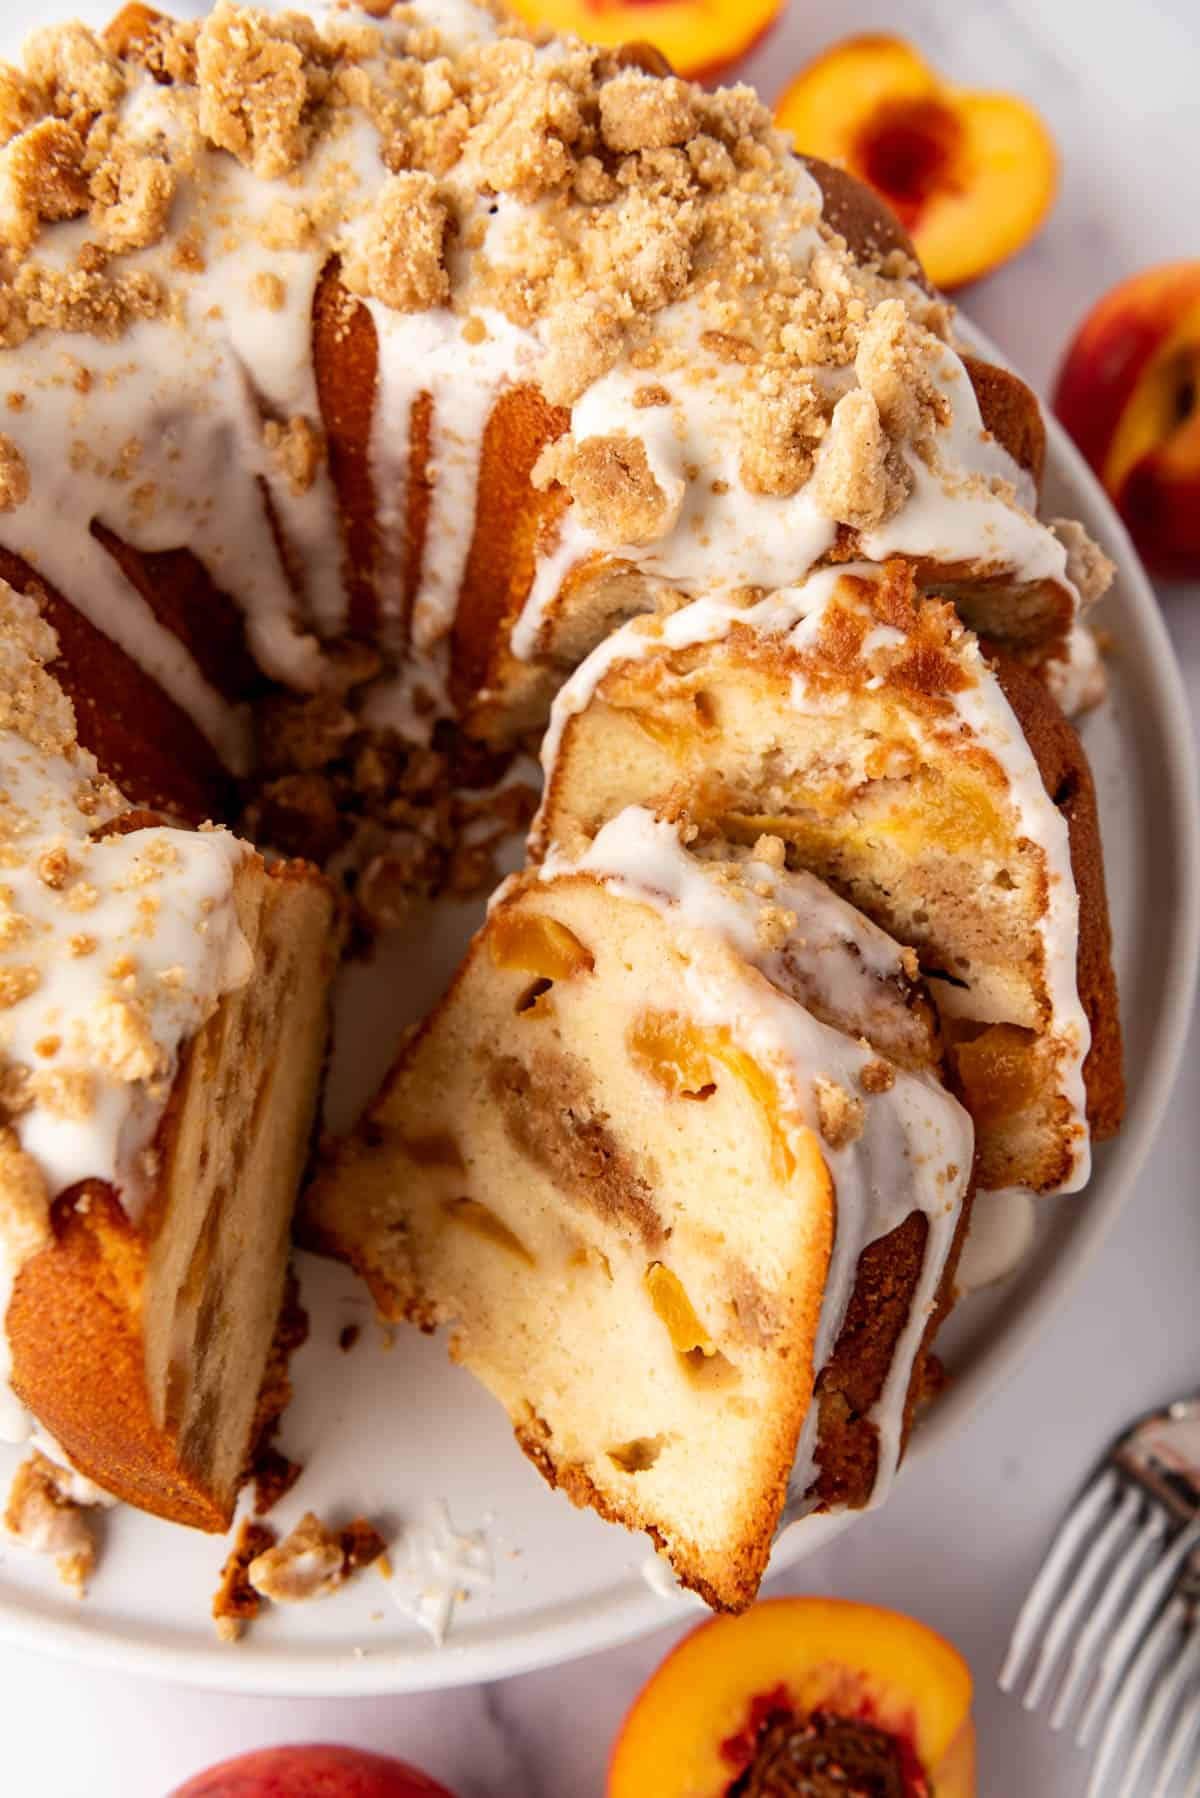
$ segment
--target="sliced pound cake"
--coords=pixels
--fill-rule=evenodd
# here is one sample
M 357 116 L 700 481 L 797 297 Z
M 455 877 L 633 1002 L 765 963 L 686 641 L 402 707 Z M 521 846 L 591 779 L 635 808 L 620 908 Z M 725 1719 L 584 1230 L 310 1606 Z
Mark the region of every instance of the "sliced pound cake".
M 308 1232 L 365 1274 L 386 1317 L 455 1326 L 451 1350 L 506 1406 L 521 1446 L 548 1480 L 605 1517 L 650 1532 L 683 1581 L 719 1608 L 741 1608 L 754 1597 L 791 1484 L 793 1509 L 868 1504 L 885 1492 L 905 1442 L 929 1339 L 946 1304 L 972 1170 L 971 1120 L 939 1083 L 937 1026 L 912 958 L 813 879 L 788 875 L 777 839 L 738 856 L 714 841 L 686 847 L 691 830 L 632 807 L 603 830 L 577 866 L 556 861 L 505 886 L 444 1000 L 409 1043 L 356 1133 L 331 1155 L 305 1204 Z
M 767 830 L 784 839 L 789 864 L 813 870 L 918 955 L 941 1014 L 953 1078 L 977 1124 L 981 1186 L 1074 1191 L 1088 1178 L 1090 1139 L 1114 1132 L 1122 1106 L 1120 1037 L 1100 842 L 1092 780 L 1079 739 L 1040 682 L 1022 666 L 986 654 L 947 603 L 921 598 L 908 563 L 819 571 L 801 585 L 746 605 L 712 599 L 625 626 L 593 653 L 559 693 L 544 751 L 547 789 L 530 845 L 536 858 L 553 847 L 579 855 L 605 821 L 631 801 L 655 806 L 678 801 L 748 843 Z
M 327 995 L 338 952 L 333 890 L 312 867 L 264 860 L 226 830 L 178 830 L 134 809 L 76 740 L 76 711 L 56 677 L 66 648 L 32 602 L 0 583 L 0 846 L 5 872 L 0 898 L 0 1436 L 24 1436 L 32 1418 L 77 1469 L 116 1497 L 179 1523 L 224 1530 L 264 1418 L 287 1398 L 276 1345 L 287 1284 L 291 1214 L 309 1149 L 328 1036 Z

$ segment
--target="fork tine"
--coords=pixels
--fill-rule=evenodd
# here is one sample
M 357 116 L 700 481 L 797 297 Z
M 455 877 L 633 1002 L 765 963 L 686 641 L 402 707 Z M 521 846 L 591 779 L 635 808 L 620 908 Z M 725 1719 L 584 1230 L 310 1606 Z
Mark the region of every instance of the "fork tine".
M 1116 1493 L 1119 1483 L 1116 1471 L 1109 1466 L 1094 1480 L 1064 1519 L 1019 1613 L 998 1681 L 1001 1691 L 1012 1691 L 1019 1670 L 1037 1638 L 1062 1581 L 1078 1550 L 1091 1531 L 1095 1522 Z
M 1113 1774 L 1117 1771 L 1116 1756 L 1123 1732 L 1141 1700 L 1151 1677 L 1157 1670 L 1172 1636 L 1179 1629 L 1183 1612 L 1182 1602 L 1176 1599 L 1164 1609 L 1142 1643 L 1123 1681 L 1107 1720 L 1097 1751 L 1086 1798 L 1111 1798 L 1110 1767 Z
M 1183 1791 L 1182 1798 L 1200 1798 L 1200 1763 L 1198 1763 Z
M 1057 1730 L 1064 1726 L 1093 1666 L 1101 1644 L 1109 1635 L 1111 1625 L 1151 1546 L 1157 1544 L 1168 1528 L 1166 1513 L 1152 1505 L 1112 1570 L 1097 1603 L 1079 1634 L 1072 1649 L 1066 1675 L 1050 1716 L 1050 1728 Z
M 1193 1691 L 1184 1702 L 1164 1752 L 1160 1769 L 1151 1798 L 1167 1798 L 1176 1775 L 1183 1769 L 1185 1757 L 1200 1723 L 1200 1691 Z M 1187 1678 L 1194 1678 L 1200 1671 L 1200 1636 L 1194 1632 L 1181 1663 L 1187 1667 Z
M 1186 1643 L 1173 1661 L 1162 1670 L 1131 1748 L 1125 1776 L 1117 1798 L 1138 1798 L 1143 1767 L 1147 1769 L 1152 1749 L 1161 1744 L 1176 1703 L 1190 1674 L 1195 1645 L 1194 1637 Z M 1180 1628 L 1186 1630 L 1189 1620 L 1188 1607 L 1182 1599 L 1176 1598 L 1168 1609 L 1175 1612 Z
M 1025 1710 L 1035 1710 L 1048 1690 L 1062 1650 L 1074 1631 L 1098 1577 L 1108 1565 L 1118 1543 L 1126 1533 L 1143 1502 L 1144 1496 L 1140 1488 L 1129 1484 L 1122 1495 L 1120 1501 L 1090 1545 L 1048 1623 L 1031 1680 L 1022 1700 Z
M 1130 1657 L 1178 1573 L 1180 1566 L 1200 1541 L 1200 1518 L 1196 1518 L 1181 1531 L 1144 1583 L 1105 1650 L 1099 1671 L 1076 1735 L 1077 1744 L 1086 1746 L 1106 1705 L 1111 1697 Z

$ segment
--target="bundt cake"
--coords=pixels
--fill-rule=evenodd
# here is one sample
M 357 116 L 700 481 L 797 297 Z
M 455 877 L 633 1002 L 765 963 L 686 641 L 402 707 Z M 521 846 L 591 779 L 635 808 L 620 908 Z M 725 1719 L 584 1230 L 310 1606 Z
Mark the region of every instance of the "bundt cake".
M 972 1140 L 949 1083 L 975 1115 L 984 1181 L 1071 1186 L 1120 1110 L 1117 1028 L 1090 783 L 1077 743 L 1045 693 L 1097 685 L 1082 617 L 1108 566 L 1077 526 L 1035 517 L 1044 441 L 1038 404 L 1017 377 L 958 352 L 950 318 L 891 215 L 840 170 L 792 154 L 749 89 L 706 92 L 674 78 L 655 52 L 546 40 L 472 0 L 275 13 L 219 1 L 201 22 L 127 5 L 106 32 L 48 26 L 0 74 L 0 719 L 15 772 L 47 795 L 6 812 L 14 898 L 1 931 L 1 1310 L 14 1390 L 79 1470 L 142 1507 L 213 1529 L 225 1523 L 246 1459 L 285 1274 L 287 1222 L 320 1082 L 335 902 L 311 866 L 264 862 L 226 827 L 330 869 L 377 922 L 402 911 L 386 894 L 481 885 L 486 817 L 528 820 L 507 763 L 560 698 L 536 868 L 505 894 L 454 985 L 357 1134 L 321 1174 L 307 1227 L 365 1271 L 388 1310 L 459 1320 L 464 1354 L 514 1411 L 534 1459 L 577 1494 L 659 1533 L 688 1579 L 721 1603 L 742 1603 L 756 1584 L 799 1438 L 796 1505 L 868 1502 L 894 1467 L 965 1209 Z M 677 1050 L 704 1103 L 637 1066 L 621 1015 L 661 987 L 660 1012 L 709 1033 Z M 501 963 L 541 920 L 591 946 L 585 978 Z M 647 1360 L 605 1383 L 567 1355 L 599 1326 L 617 1350 L 627 1305 Z M 872 816 L 893 805 L 888 842 L 834 827 L 835 791 Z M 609 683 L 663 683 L 653 716 L 621 713 Z M 705 1441 L 739 1469 L 706 1488 L 687 1471 Z M 502 1068 L 494 1105 L 467 1086 L 481 1053 Z M 822 803 L 803 807 L 789 779 L 814 753 Z M 459 1093 L 454 1158 L 426 1126 Z M 733 1008 L 713 1022 L 689 957 Z M 713 1191 L 688 1178 L 684 1157 L 722 1169 Z M 609 1116 L 571 1111 L 571 1080 Z M 537 1091 L 536 1052 L 566 1084 Z M 772 1091 L 793 1119 L 763 1131 Z M 739 1258 L 755 1279 L 720 1292 Z M 499 1326 L 497 1297 L 529 1295 Z
M 306 1226 L 365 1273 L 386 1316 L 456 1325 L 451 1349 L 506 1405 L 521 1447 L 550 1482 L 606 1517 L 649 1532 L 684 1581 L 718 1608 L 741 1608 L 755 1596 L 790 1484 L 795 1510 L 870 1503 L 886 1490 L 904 1443 L 931 1333 L 946 1305 L 973 1159 L 971 1121 L 940 1083 L 934 1015 L 911 956 L 811 877 L 786 873 L 781 840 L 766 836 L 744 856 L 715 840 L 687 848 L 690 831 L 633 806 L 607 824 L 577 863 L 557 859 L 503 887 L 444 1000 L 402 1052 L 381 1093 L 308 1196 Z
M 5 878 L 0 904 L 3 1126 L 0 1131 L 0 1367 L 6 1435 L 28 1429 L 8 1391 L 78 1469 L 112 1494 L 170 1519 L 212 1529 L 226 1528 L 262 1417 L 258 1405 L 284 1297 L 292 1209 L 308 1146 L 326 1043 L 326 989 L 335 964 L 332 890 L 313 869 L 264 861 L 225 830 L 182 831 L 134 810 L 76 741 L 73 707 L 47 668 L 62 665 L 61 647 L 32 602 L 0 582 L 0 832 Z
M 1121 1111 L 1120 1039 L 1098 828 L 1091 777 L 1077 738 L 1040 683 L 1015 661 L 987 657 L 948 604 L 920 596 L 909 563 L 816 571 L 805 583 L 747 606 L 708 598 L 666 616 L 633 621 L 596 649 L 559 692 L 545 744 L 545 795 L 532 837 L 533 854 L 580 854 L 601 825 L 631 802 L 659 805 L 682 793 L 689 808 L 744 841 L 777 832 L 794 864 L 817 872 L 920 957 L 948 1042 L 951 1073 L 978 1128 L 980 1186 L 1074 1191 L 1088 1178 L 1090 1137 L 1111 1135 Z

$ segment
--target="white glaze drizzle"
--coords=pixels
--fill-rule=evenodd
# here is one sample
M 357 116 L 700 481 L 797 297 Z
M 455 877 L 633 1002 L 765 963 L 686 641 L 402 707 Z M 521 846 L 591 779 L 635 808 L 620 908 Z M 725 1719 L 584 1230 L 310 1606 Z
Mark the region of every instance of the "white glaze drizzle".
M 866 1098 L 862 1135 L 840 1149 L 821 1141 L 836 1193 L 836 1225 L 813 1354 L 814 1379 L 833 1355 L 850 1300 L 862 1251 L 920 1209 L 928 1220 L 925 1256 L 907 1324 L 896 1349 L 885 1386 L 868 1416 L 878 1435 L 877 1469 L 870 1505 L 884 1501 L 895 1474 L 912 1371 L 952 1246 L 974 1154 L 971 1118 L 934 1078 L 897 1070 L 890 1090 Z M 686 940 L 689 958 L 683 977 L 691 1013 L 701 1025 L 729 1028 L 736 1041 L 771 1072 L 788 1096 L 786 1107 L 819 1134 L 812 1083 L 818 1075 L 860 1095 L 862 1069 L 877 1056 L 870 1046 L 822 1023 L 768 980 L 731 982 L 709 948 L 714 937 L 758 967 L 761 954 L 745 899 L 728 893 L 681 843 L 677 828 L 640 807 L 630 807 L 608 822 L 578 859 L 554 856 L 541 870 L 547 882 L 576 870 L 598 876 L 617 894 L 663 911 Z M 804 1421 L 791 1483 L 787 1521 L 806 1512 L 816 1474 L 817 1406 L 812 1404 Z M 812 919 L 800 911 L 796 931 L 818 937 L 829 917 L 840 923 L 834 906 L 819 904 Z
M 639 1564 L 639 1569 L 646 1584 L 655 1596 L 680 1607 L 697 1608 L 702 1606 L 703 1602 L 696 1593 L 683 1586 L 666 1556 L 658 1552 L 651 1552 L 643 1557 Z
M 404 1527 L 398 1547 L 400 1561 L 388 1587 L 396 1603 L 428 1634 L 436 1647 L 444 1647 L 458 1603 L 494 1584 L 493 1558 L 484 1529 L 461 1531 L 454 1529 L 446 1502 L 436 1499 L 427 1506 L 422 1519 Z
M 547 879 L 573 865 L 604 872 L 615 855 L 625 867 L 637 867 L 642 882 L 673 894 L 691 927 L 708 928 L 732 941 L 741 955 L 781 991 L 809 1009 L 814 1006 L 849 1034 L 860 1035 L 863 1021 L 882 1005 L 901 1010 L 900 985 L 906 979 L 905 953 L 893 939 L 811 873 L 782 869 L 726 844 L 720 853 L 737 862 L 736 879 L 725 878 L 730 866 L 701 851 L 683 854 L 676 829 L 642 806 L 631 806 L 606 825 L 577 863 L 552 850 L 543 865 Z M 774 913 L 793 914 L 796 922 L 782 939 L 779 928 L 762 931 L 763 918 Z
M 457 601 L 470 547 L 484 432 L 498 396 L 506 383 L 531 374 L 539 352 L 535 338 L 489 308 L 473 315 L 487 335 L 479 341 L 464 338 L 461 320 L 444 308 L 410 315 L 397 314 L 373 300 L 367 302 L 379 337 L 379 377 L 371 440 L 373 482 L 379 506 L 381 553 L 379 586 L 386 609 L 394 616 L 403 592 L 412 407 L 423 393 L 432 398 L 430 473 L 432 486 L 423 557 L 412 613 L 412 643 L 420 656 L 433 651 L 453 627 Z
M 1071 1152 L 1071 1167 L 1056 1191 L 1073 1192 L 1085 1185 L 1090 1172 L 1090 1144 L 1083 1070 L 1092 1034 L 1077 991 L 1079 908 L 1066 821 L 1046 793 L 1036 761 L 1013 710 L 970 632 L 962 633 L 956 654 L 967 679 L 961 691 L 946 695 L 958 714 L 964 743 L 987 752 L 1005 777 L 1009 799 L 1020 821 L 1019 834 L 1038 846 L 1046 860 L 1046 905 L 1036 921 L 1049 1016 L 1046 1030 L 1056 1043 L 1059 1088 L 1070 1110 L 1063 1134 Z M 569 677 L 557 694 L 542 749 L 544 789 L 548 796 L 568 719 L 585 710 L 612 669 L 659 653 L 721 640 L 736 623 L 763 635 L 784 637 L 793 648 L 804 649 L 819 636 L 825 611 L 836 595 L 840 606 L 861 605 L 842 574 L 873 582 L 882 578 L 879 568 L 865 563 L 814 571 L 807 580 L 746 607 L 714 595 L 667 615 L 632 620 L 600 644 Z M 798 709 L 841 709 L 843 695 L 815 696 L 799 673 L 793 675 L 791 704 Z M 978 1016 L 978 994 L 939 983 L 938 1002 L 942 1009 Z M 872 651 L 900 642 L 901 632 L 873 622 L 860 656 L 867 665 Z M 547 798 L 531 826 L 531 843 L 544 846 L 548 827 Z M 924 726 L 914 713 L 911 727 L 917 735 Z

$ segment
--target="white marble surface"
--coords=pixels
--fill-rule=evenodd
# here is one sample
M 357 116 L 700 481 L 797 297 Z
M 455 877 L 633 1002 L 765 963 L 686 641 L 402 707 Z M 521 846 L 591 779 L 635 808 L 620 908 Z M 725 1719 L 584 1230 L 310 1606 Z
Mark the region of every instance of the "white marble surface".
M 1106 1438 L 1139 1410 L 1196 1385 L 1200 1372 L 1196 1295 L 1200 1282 L 1200 1222 L 1195 1171 L 1200 1162 L 1200 1109 L 1195 1106 L 1196 1030 L 1183 1088 L 1133 1203 L 1033 1360 L 960 1436 L 914 1466 L 884 1513 L 865 1520 L 776 1588 L 839 1593 L 912 1610 L 955 1640 L 976 1672 L 982 1798 L 1081 1798 L 1086 1783 L 1082 1758 L 995 1691 L 994 1675 L 1016 1606 L 1060 1508 Z M 1125 273 L 1157 260 L 1199 254 L 1193 174 L 1200 156 L 1200 114 L 1194 106 L 1200 23 L 1194 0 L 1146 0 L 1134 11 L 1106 0 L 906 0 L 902 27 L 959 81 L 1019 89 L 1045 112 L 1063 151 L 1063 189 L 1050 224 L 1034 247 L 965 296 L 965 307 L 1031 378 L 1047 383 L 1071 330 L 1092 299 Z M 671 1629 L 641 1643 L 568 1666 L 476 1690 L 402 1699 L 314 1702 L 202 1695 L 69 1668 L 0 1649 L 0 1792 L 49 1798 L 162 1798 L 183 1776 L 228 1753 L 285 1740 L 335 1738 L 411 1757 L 466 1798 L 582 1798 L 601 1792 L 607 1747 L 632 1694 L 672 1641 Z M 748 67 L 768 96 L 816 49 L 847 31 L 896 28 L 898 9 L 881 0 L 801 0 Z M 1195 701 L 1200 702 L 1200 590 L 1176 589 L 1163 602 Z M 0 38 L 59 10 L 2 0 Z

